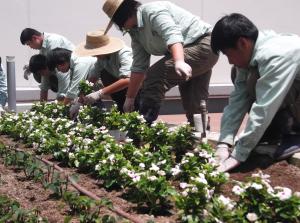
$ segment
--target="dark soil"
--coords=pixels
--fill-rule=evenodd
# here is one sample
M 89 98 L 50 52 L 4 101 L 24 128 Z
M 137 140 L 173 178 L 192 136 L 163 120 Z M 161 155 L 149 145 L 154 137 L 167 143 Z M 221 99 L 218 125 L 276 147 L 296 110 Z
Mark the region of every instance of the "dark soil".
M 40 184 L 25 180 L 23 172 L 19 172 L 9 167 L 5 167 L 2 160 L 0 158 L 0 172 L 1 176 L 0 187 L 0 194 L 8 195 L 9 197 L 18 201 L 22 207 L 27 209 L 38 208 L 41 212 L 41 216 L 48 218 L 49 222 L 63 222 L 64 217 L 69 214 L 69 207 L 62 200 L 56 199 L 51 196 L 51 191 L 45 191 Z M 300 191 L 300 172 L 298 168 L 290 164 L 286 161 L 282 161 L 274 164 L 268 157 L 253 155 L 246 162 L 233 172 L 230 175 L 232 179 L 243 181 L 254 173 L 257 173 L 260 169 L 266 174 L 270 175 L 271 184 L 274 186 L 283 186 L 291 188 L 294 191 Z M 113 205 L 132 215 L 141 219 L 145 222 L 151 219 L 155 222 L 161 223 L 176 222 L 178 217 L 175 210 L 171 210 L 160 215 L 156 216 L 150 216 L 142 211 L 137 209 L 137 205 L 126 200 L 124 194 L 126 191 L 118 189 L 109 191 L 105 190 L 101 185 L 101 182 L 88 174 L 81 173 L 77 173 L 75 169 L 63 167 L 63 169 L 69 173 L 75 173 L 78 175 L 79 179 L 77 183 L 101 198 L 107 198 L 111 200 Z M 0 136 L 0 141 L 7 145 L 17 144 L 6 136 Z M 225 195 L 230 196 L 232 184 L 226 184 L 223 188 Z M 28 150 L 20 142 L 17 146 L 21 149 Z M 107 210 L 103 210 L 102 214 L 109 214 L 114 215 L 113 213 Z M 79 222 L 76 218 L 73 222 Z M 47 158 L 52 158 L 48 156 Z

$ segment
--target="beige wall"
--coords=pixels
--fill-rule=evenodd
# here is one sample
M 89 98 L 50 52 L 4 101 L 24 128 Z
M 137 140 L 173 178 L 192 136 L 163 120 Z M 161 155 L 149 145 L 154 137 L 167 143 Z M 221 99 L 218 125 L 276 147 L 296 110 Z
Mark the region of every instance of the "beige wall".
M 58 33 L 65 36 L 76 44 L 84 40 L 87 31 L 105 27 L 109 19 L 102 13 L 102 5 L 105 0 L 7 0 L 2 0 L 0 18 L 1 35 L 0 50 L 0 56 L 4 58 L 9 55 L 16 56 L 16 66 L 17 84 L 18 90 L 37 86 L 32 77 L 28 82 L 23 79 L 22 67 L 29 59 L 31 55 L 38 52 L 21 45 L 19 39 L 20 33 L 24 27 L 30 27 L 35 28 L 41 31 Z M 284 1 L 280 0 L 184 0 L 173 0 L 171 1 L 189 10 L 203 19 L 213 25 L 220 17 L 228 13 L 235 12 L 239 12 L 244 14 L 254 21 L 260 29 L 273 29 L 279 32 L 292 32 L 300 35 L 300 25 L 297 24 L 300 19 L 298 11 L 300 7 L 300 0 L 288 0 Z M 226 85 L 230 84 L 229 77 L 229 71 L 230 67 L 225 59 L 222 55 L 214 71 L 211 83 L 214 85 Z M 124 38 L 128 45 L 130 45 L 130 40 L 128 36 L 122 37 L 120 32 L 113 28 L 110 34 Z M 151 2 L 148 0 L 141 0 L 141 2 Z

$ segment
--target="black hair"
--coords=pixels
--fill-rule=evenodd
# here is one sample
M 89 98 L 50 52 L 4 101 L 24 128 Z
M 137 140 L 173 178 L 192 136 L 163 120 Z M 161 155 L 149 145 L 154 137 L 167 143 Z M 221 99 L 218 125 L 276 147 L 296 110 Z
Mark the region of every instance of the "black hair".
M 141 4 L 140 2 L 133 0 L 124 0 L 116 11 L 112 19 L 112 20 L 119 28 L 122 32 L 125 23 L 128 19 L 137 13 L 137 9 Z
M 51 71 L 55 69 L 57 65 L 60 65 L 66 63 L 64 62 L 70 63 L 70 62 L 72 51 L 62 48 L 56 48 L 52 50 L 47 54 L 47 63 L 48 67 Z
M 30 28 L 26 28 L 21 32 L 20 39 L 21 42 L 24 46 L 26 43 L 26 42 L 31 40 L 33 35 L 40 36 L 42 35 L 42 33 L 34 29 Z
M 37 55 L 33 55 L 30 59 L 29 64 L 29 68 L 30 72 L 34 73 L 38 73 L 41 70 L 43 70 L 47 68 L 47 65 L 46 56 L 45 56 L 41 54 L 35 54 Z
M 244 37 L 256 42 L 258 35 L 258 29 L 248 18 L 241 14 L 237 13 L 232 13 L 221 18 L 215 25 L 212 31 L 211 43 L 211 47 L 214 53 L 218 54 L 219 52 L 229 48 L 235 48 L 238 41 L 240 37 Z

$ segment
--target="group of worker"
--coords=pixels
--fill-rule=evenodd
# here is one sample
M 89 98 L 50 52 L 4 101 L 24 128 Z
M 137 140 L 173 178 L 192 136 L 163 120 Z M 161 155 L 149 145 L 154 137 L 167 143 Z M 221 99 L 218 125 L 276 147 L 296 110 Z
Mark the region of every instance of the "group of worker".
M 260 147 L 275 148 L 273 158 L 277 160 L 284 159 L 300 151 L 300 39 L 297 35 L 287 34 L 278 34 L 272 31 L 258 31 L 257 27 L 244 15 L 235 13 L 224 16 L 213 27 L 188 11 L 168 1 L 161 1 L 142 4 L 135 0 L 106 0 L 103 6 L 103 10 L 110 20 L 106 29 L 86 33 L 86 41 L 76 47 L 64 37 L 56 34 L 45 33 L 29 28 L 23 29 L 20 39 L 22 44 L 40 50 L 39 54 L 32 56 L 28 65 L 24 67 L 24 76 L 27 80 L 29 74 L 33 73 L 35 79 L 40 82 L 41 100 L 47 100 L 48 88 L 57 92 L 57 99 L 65 104 L 71 103 L 70 115 L 74 117 L 82 104 L 93 104 L 110 95 L 121 112 L 139 111 L 149 124 L 157 119 L 162 101 L 166 92 L 175 86 L 179 87 L 182 103 L 188 122 L 194 126 L 193 114 L 201 113 L 209 95 L 208 90 L 213 66 L 218 62 L 218 55 L 221 51 L 233 66 L 231 76 L 234 87 L 222 117 L 219 142 L 216 147 L 216 156 L 219 163 L 219 171 L 228 171 L 238 166 L 242 162 L 246 161 L 252 151 Z M 97 81 L 100 79 L 103 85 L 101 89 L 78 99 L 78 85 L 81 80 Z M 131 36 L 131 48 L 125 45 L 121 39 L 109 36 L 108 32 L 114 23 L 121 31 Z M 246 114 L 248 114 L 248 119 L 244 130 L 237 141 L 234 140 Z M 151 65 L 150 60 L 151 55 L 162 56 L 160 60 Z

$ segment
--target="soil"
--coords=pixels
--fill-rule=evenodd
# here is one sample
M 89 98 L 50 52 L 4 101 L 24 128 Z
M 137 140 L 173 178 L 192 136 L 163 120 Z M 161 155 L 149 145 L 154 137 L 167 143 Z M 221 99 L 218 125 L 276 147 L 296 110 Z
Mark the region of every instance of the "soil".
M 68 205 L 61 200 L 55 198 L 51 195 L 51 191 L 44 190 L 40 184 L 32 181 L 26 181 L 23 172 L 16 171 L 12 168 L 3 165 L 3 160 L 0 159 L 0 172 L 1 176 L 0 187 L 0 194 L 8 195 L 9 197 L 18 201 L 23 208 L 29 209 L 36 208 L 40 210 L 42 216 L 48 218 L 49 222 L 63 222 L 64 218 L 65 217 L 70 214 Z M 244 163 L 238 168 L 234 172 L 230 173 L 231 178 L 236 180 L 243 181 L 254 173 L 257 173 L 260 169 L 266 174 L 270 175 L 271 184 L 274 186 L 282 186 L 291 188 L 294 191 L 300 191 L 300 169 L 290 164 L 286 161 L 283 161 L 275 163 L 266 156 L 258 155 L 260 156 L 254 154 Z M 94 193 L 101 198 L 107 198 L 111 200 L 114 205 L 133 216 L 138 218 L 145 222 L 151 219 L 155 222 L 162 223 L 177 222 L 178 217 L 174 209 L 156 216 L 151 216 L 141 210 L 137 210 L 137 205 L 127 200 L 125 195 L 126 191 L 119 189 L 108 191 L 101 186 L 101 182 L 97 180 L 91 175 L 82 173 L 78 173 L 75 169 L 63 167 L 63 169 L 69 173 L 76 173 L 79 179 L 77 183 L 88 190 Z M 16 142 L 12 141 L 9 137 L 1 135 L 0 139 L 4 144 L 9 145 L 16 144 Z M 227 183 L 222 189 L 226 196 L 230 196 L 232 185 Z M 115 214 L 108 210 L 104 210 L 100 213 L 113 215 Z M 17 146 L 21 149 L 26 149 L 20 142 Z M 76 218 L 71 222 L 80 222 Z

